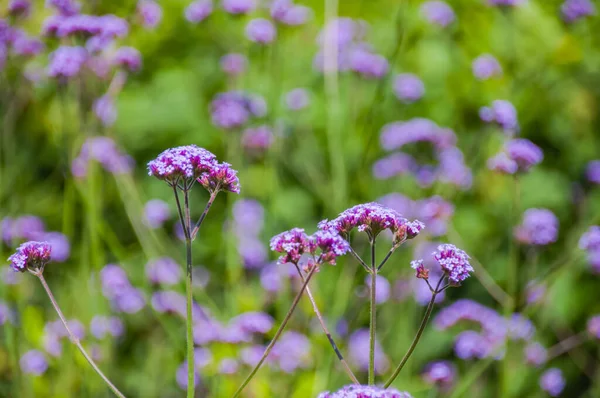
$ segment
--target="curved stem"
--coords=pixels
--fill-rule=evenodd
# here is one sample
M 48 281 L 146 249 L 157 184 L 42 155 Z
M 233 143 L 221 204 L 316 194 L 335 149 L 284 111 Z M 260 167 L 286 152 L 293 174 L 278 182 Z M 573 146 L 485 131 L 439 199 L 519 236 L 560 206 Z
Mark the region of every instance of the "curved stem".
M 177 185 L 176 184 L 172 186 L 176 201 L 179 216 L 183 231 L 186 238 L 187 240 L 189 237 L 189 231 L 187 226 L 186 225 L 185 219 L 181 206 L 180 200 L 179 198 L 177 189 L 178 189 Z
M 371 274 L 371 270 L 370 268 L 364 261 L 354 250 L 350 245 L 349 251 L 352 255 L 361 265 L 369 274 Z
M 303 294 L 317 267 L 313 267 L 307 275 L 301 288 L 295 297 L 289 310 L 275 334 L 275 335 L 265 350 L 262 357 L 234 394 L 233 398 L 238 397 L 246 386 L 247 386 L 264 362 L 280 336 L 292 315 Z
M 419 328 L 408 350 L 402 359 L 400 363 L 386 383 L 385 382 L 384 388 L 388 388 L 396 378 L 410 357 L 419 341 L 427 324 L 432 312 L 435 302 L 436 297 L 439 292 L 439 288 L 443 279 L 443 275 L 438 282 L 436 287 L 432 295 L 424 316 Z
M 583 331 L 583 332 L 573 335 L 563 340 L 555 345 L 551 347 L 547 350 L 547 362 L 577 347 L 588 340 L 589 336 L 587 331 Z
M 391 256 L 395 251 L 397 249 L 398 245 L 393 245 L 391 249 L 389 250 L 387 254 L 383 260 L 379 265 L 377 268 L 377 271 L 382 270 L 380 269 L 384 266 Z
M 376 292 L 377 270 L 375 262 L 375 243 L 374 239 L 371 243 L 371 270 L 370 303 L 370 331 L 369 335 L 370 339 L 369 356 L 369 361 L 368 384 L 373 386 L 375 379 L 375 350 L 376 328 Z
M 79 341 L 79 340 L 72 332 L 68 326 L 68 324 L 53 295 L 41 272 L 40 274 L 35 274 L 39 279 L 47 294 L 53 306 L 69 335 L 71 342 L 76 345 L 76 346 L 88 362 L 96 372 L 104 381 L 114 393 L 117 396 L 121 398 L 126 398 L 111 382 L 98 367 L 94 361 L 85 350 Z
M 191 240 L 194 240 L 204 220 L 214 201 L 219 191 L 217 190 L 216 190 L 212 193 L 211 193 L 210 197 L 201 216 L 195 225 L 191 233 Z M 191 224 L 190 227 L 191 229 Z
M 339 350 L 329 330 L 328 329 L 309 287 L 306 287 L 306 292 L 310 300 L 313 307 L 314 312 L 317 317 L 322 328 L 327 337 L 329 342 L 337 357 L 343 366 L 345 371 L 353 383 L 357 384 L 361 384 L 360 383 L 352 371 L 347 362 Z M 300 267 L 296 264 L 294 264 L 299 275 L 303 282 L 305 282 L 305 278 L 301 271 Z

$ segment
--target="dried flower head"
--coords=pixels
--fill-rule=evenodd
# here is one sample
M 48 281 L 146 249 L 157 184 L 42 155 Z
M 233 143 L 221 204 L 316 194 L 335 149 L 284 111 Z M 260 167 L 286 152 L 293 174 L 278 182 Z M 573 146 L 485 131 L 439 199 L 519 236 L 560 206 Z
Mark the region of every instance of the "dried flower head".
M 8 258 L 10 264 L 14 271 L 19 272 L 24 272 L 28 270 L 33 273 L 38 273 L 43 272 L 44 266 L 51 260 L 51 245 L 46 242 L 29 241 L 20 245 L 15 253 Z
M 192 182 L 196 179 L 201 177 L 205 172 L 211 171 L 216 164 L 216 158 L 214 154 L 202 148 L 192 145 L 187 145 L 168 149 L 161 153 L 156 159 L 149 162 L 148 167 L 149 175 L 165 181 L 172 186 L 176 185 L 180 182 L 185 184 Z
M 433 253 L 433 257 L 439 264 L 447 276 L 451 284 L 456 285 L 460 285 L 462 281 L 469 277 L 473 269 L 469 262 L 470 257 L 462 250 L 451 244 L 443 244 L 438 246 L 437 251 Z
M 420 279 L 428 279 L 429 277 L 429 269 L 425 268 L 424 263 L 423 265 L 423 260 L 413 260 L 415 261 L 411 261 L 411 268 L 415 269 L 416 273 L 416 277 Z
M 211 193 L 222 191 L 225 191 L 239 194 L 240 188 L 239 180 L 237 176 L 237 171 L 232 168 L 230 164 L 223 162 L 225 163 L 216 163 L 211 166 L 208 171 L 204 172 L 198 179 L 198 182 Z

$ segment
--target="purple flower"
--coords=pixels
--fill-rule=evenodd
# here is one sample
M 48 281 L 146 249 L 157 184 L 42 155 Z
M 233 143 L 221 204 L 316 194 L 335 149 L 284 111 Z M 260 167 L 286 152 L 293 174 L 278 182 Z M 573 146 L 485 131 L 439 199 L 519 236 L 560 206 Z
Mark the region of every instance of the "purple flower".
M 179 315 L 184 319 L 186 316 L 186 298 L 179 293 L 172 291 L 161 291 L 153 294 L 151 300 L 151 304 L 154 310 L 163 313 L 174 313 Z M 195 324 L 199 325 L 202 319 L 206 320 L 207 316 L 204 309 L 195 302 L 193 302 L 192 309 L 192 318 Z M 211 331 L 216 333 L 220 331 L 215 329 Z M 203 344 L 205 343 L 197 342 L 197 344 Z M 205 324 L 201 326 L 205 328 Z
M 272 145 L 273 141 L 273 133 L 269 127 L 265 125 L 261 125 L 253 128 L 249 128 L 245 129 L 242 135 L 242 143 L 243 147 L 247 150 L 253 151 L 262 152 L 267 149 Z
M 105 126 L 112 126 L 116 120 L 117 116 L 117 110 L 115 106 L 113 98 L 108 94 L 96 99 L 93 105 L 93 110 L 96 116 L 101 122 Z
M 51 245 L 47 242 L 42 242 L 30 241 L 20 245 L 15 253 L 8 258 L 8 260 L 13 270 L 17 272 L 24 272 L 28 270 L 35 273 L 43 271 L 44 267 L 51 259 Z
M 492 6 L 515 6 L 523 4 L 526 0 L 487 0 L 487 3 Z
M 491 78 L 502 74 L 502 68 L 497 59 L 493 55 L 489 54 L 482 54 L 473 61 L 472 66 L 473 73 L 476 78 L 480 80 L 486 80 Z
M 517 116 L 517 112 L 513 104 L 505 100 L 496 100 L 492 102 L 491 107 L 482 107 L 480 110 L 480 118 L 484 121 L 489 123 L 494 122 L 498 124 L 503 129 L 507 135 L 512 136 L 515 132 L 519 130 L 519 126 Z
M 422 374 L 423 379 L 428 383 L 438 385 L 442 388 L 449 388 L 454 382 L 456 378 L 457 374 L 456 367 L 451 362 L 447 361 L 436 361 L 428 364 Z
M 261 18 L 257 18 L 250 21 L 247 25 L 245 30 L 247 38 L 252 41 L 261 44 L 268 44 L 274 41 L 277 34 L 275 26 L 269 20 Z
M 317 247 L 321 252 L 319 255 L 319 262 L 324 263 L 328 263 L 334 265 L 337 257 L 344 255 L 351 249 L 348 242 L 336 233 L 328 230 L 319 230 L 309 237 L 310 242 L 309 247 Z
M 305 24 L 311 16 L 312 13 L 310 8 L 293 4 L 292 0 L 274 0 L 271 5 L 270 12 L 272 19 L 285 25 L 296 26 Z
M 328 391 L 320 393 L 317 398 L 413 398 L 408 392 L 401 392 L 392 388 L 384 389 L 375 386 L 359 385 L 349 385 L 344 387 L 336 392 L 332 393 Z
M 304 229 L 294 228 L 294 229 L 280 233 L 272 238 L 270 242 L 270 247 L 273 252 L 286 253 L 278 259 L 278 264 L 293 263 L 297 264 L 303 254 L 310 251 L 309 242 L 309 238 L 304 231 Z
M 20 360 L 20 365 L 21 369 L 24 373 L 39 376 L 46 372 L 48 368 L 48 363 L 43 353 L 39 351 L 35 350 L 31 350 L 23 354 Z
M 55 9 L 60 15 L 65 16 L 71 16 L 79 13 L 81 6 L 78 2 L 71 0 L 46 0 L 46 7 L 50 7 Z
M 600 160 L 595 160 L 589 162 L 586 168 L 586 176 L 588 180 L 589 181 L 595 184 L 600 184 Z
M 518 166 L 518 170 L 524 172 L 528 171 L 531 167 L 540 163 L 543 159 L 543 153 L 541 149 L 530 141 L 526 139 L 515 139 L 508 141 L 505 145 L 505 150 L 509 158 L 516 162 Z
M 496 155 L 488 160 L 487 165 L 489 169 L 495 171 L 500 172 L 506 174 L 513 174 L 518 171 L 518 167 L 517 163 L 513 160 L 504 152 L 501 152 Z
M 454 22 L 455 18 L 455 14 L 452 8 L 446 3 L 442 1 L 427 1 L 421 5 L 421 12 L 426 19 L 431 23 L 437 24 L 442 27 L 445 27 Z
M 391 295 L 391 286 L 388 280 L 384 277 L 380 275 L 376 275 L 376 296 L 375 300 L 376 304 L 382 304 L 388 301 Z M 370 295 L 370 291 L 371 281 L 372 275 L 367 275 L 365 278 L 365 285 L 368 290 Z
M 239 364 L 235 359 L 231 358 L 226 358 L 222 359 L 218 366 L 218 372 L 221 374 L 236 374 L 238 371 Z
M 288 109 L 296 111 L 306 108 L 310 103 L 310 97 L 309 93 L 306 89 L 302 88 L 296 88 L 286 93 L 285 98 L 285 103 Z
M 147 226 L 154 229 L 159 228 L 171 217 L 169 205 L 165 201 L 158 199 L 153 199 L 145 203 L 144 209 L 144 221 Z
M 73 47 L 67 46 L 62 46 L 50 54 L 50 61 L 47 72 L 49 77 L 62 78 L 70 78 L 75 76 L 78 74 L 85 63 L 88 57 L 87 51 L 82 47 L 77 46 Z
M 13 315 L 13 314 L 10 309 L 4 302 L 0 302 L 0 325 L 4 325 L 7 321 L 12 321 Z
M 233 15 L 246 14 L 254 10 L 257 6 L 256 1 L 254 0 L 222 0 L 222 6 L 225 11 Z
M 138 50 L 132 47 L 124 47 L 119 48 L 116 52 L 112 61 L 113 65 L 119 66 L 123 67 L 127 69 L 131 72 L 135 72 L 139 70 L 141 66 L 141 56 Z
M 555 397 L 561 394 L 566 384 L 566 382 L 564 378 L 561 370 L 557 368 L 550 368 L 544 372 L 541 376 L 539 380 L 540 387 L 545 391 L 551 396 Z
M 526 294 L 527 304 L 534 304 L 538 303 L 543 300 L 546 294 L 547 289 L 545 284 L 534 280 L 531 281 L 526 284 Z
M 238 251 L 243 261 L 244 267 L 248 269 L 257 269 L 263 267 L 267 261 L 268 254 L 266 249 L 261 240 L 253 237 L 238 237 Z
M 421 279 L 428 279 L 429 277 L 429 269 L 424 267 L 423 262 L 423 260 L 414 260 L 412 261 L 411 262 L 411 268 L 413 268 L 416 272 L 416 278 Z
M 349 52 L 349 66 L 351 70 L 364 76 L 362 77 L 379 79 L 385 76 L 389 69 L 389 64 L 386 58 L 381 55 L 373 53 L 369 48 L 358 47 Z
M 437 251 L 433 253 L 433 256 L 449 279 L 450 283 L 456 285 L 460 285 L 462 281 L 469 277 L 473 269 L 469 262 L 469 256 L 462 250 L 451 244 L 443 244 L 437 247 Z
M 14 36 L 12 39 L 12 50 L 15 55 L 24 56 L 34 56 L 42 52 L 44 48 L 44 45 L 39 39 L 31 37 L 23 31 L 19 30 L 12 31 Z
M 562 17 L 565 22 L 571 23 L 575 22 L 584 17 L 594 15 L 595 13 L 595 7 L 591 0 L 566 0 L 561 6 L 561 13 Z
M 162 18 L 162 9 L 160 5 L 153 0 L 139 0 L 137 4 L 137 13 L 141 20 L 143 26 L 148 29 L 154 29 L 160 22 Z
M 559 222 L 556 216 L 548 209 L 538 209 L 532 208 L 525 211 L 522 223 L 515 230 L 514 234 L 517 240 L 523 243 L 535 245 L 547 245 L 556 241 L 558 236 L 558 232 Z
M 399 152 L 398 153 L 394 153 L 384 158 L 380 159 L 373 164 L 373 174 L 376 179 L 388 179 L 395 176 L 410 173 L 415 167 L 415 160 L 409 155 Z
M 600 226 L 593 225 L 582 235 L 579 241 L 579 246 L 581 249 L 594 252 L 595 251 L 600 251 Z
M 496 347 L 495 342 L 489 339 L 485 335 L 471 330 L 467 330 L 456 336 L 455 341 L 454 349 L 456 356 L 464 360 L 473 359 L 481 359 L 489 357 L 495 353 Z
M 235 224 L 235 230 L 240 232 L 239 236 L 248 235 L 255 235 L 259 234 L 263 227 L 264 221 L 264 208 L 258 201 L 250 199 L 240 199 L 234 203 L 232 211 Z
M 213 171 L 216 163 L 216 158 L 214 154 L 202 148 L 192 145 L 187 145 L 168 149 L 162 152 L 156 159 L 149 162 L 148 167 L 149 175 L 165 181 L 170 185 L 175 185 L 180 182 L 189 182 L 198 178 L 208 171 Z
M 102 286 L 102 291 L 105 297 L 108 298 L 116 311 L 128 313 L 135 313 L 141 310 L 145 305 L 146 301 L 142 293 L 131 285 L 124 270 L 116 264 L 107 264 L 100 272 L 100 278 Z
M 237 176 L 237 170 L 232 169 L 230 164 L 223 162 L 225 163 L 215 163 L 209 170 L 205 172 L 198 178 L 198 182 L 211 193 L 222 191 L 230 192 L 238 194 L 240 193 L 240 187 L 239 180 Z
M 417 203 L 418 209 L 418 217 L 423 220 L 424 224 L 427 225 L 427 231 L 433 236 L 437 236 L 444 235 L 446 232 L 448 222 L 454 213 L 454 207 L 451 203 L 446 201 L 441 196 L 434 196 L 422 200 Z
M 262 97 L 245 93 L 240 91 L 232 91 L 218 94 L 212 101 L 210 106 L 212 123 L 218 127 L 228 129 L 232 129 L 240 127 L 246 123 L 251 116 L 260 117 L 266 115 L 266 103 Z
M 273 326 L 274 322 L 273 318 L 269 315 L 263 312 L 246 312 L 235 317 L 230 320 L 230 325 L 240 328 L 243 331 L 247 333 L 252 333 L 265 334 L 271 330 Z
M 362 371 L 368 370 L 369 366 L 369 330 L 364 328 L 356 331 L 349 337 L 348 346 L 349 360 Z M 389 361 L 384 352 L 378 340 L 375 340 L 375 372 L 378 374 L 382 374 L 386 372 L 389 366 Z
M 30 14 L 31 4 L 30 0 L 10 0 L 8 4 L 8 12 L 11 16 L 16 17 L 26 17 Z
M 454 146 L 456 142 L 456 136 L 451 129 L 439 127 L 436 123 L 428 119 L 422 118 L 415 118 L 404 122 L 400 121 L 387 124 L 382 129 L 380 135 L 380 141 L 383 148 L 388 151 L 402 148 L 405 145 L 418 142 L 429 142 L 438 150 L 448 149 Z
M 541 366 L 543 364 L 547 361 L 547 351 L 539 342 L 534 342 L 527 345 L 524 350 L 525 358 L 526 362 L 537 367 Z
M 277 367 L 286 373 L 293 373 L 296 369 L 309 367 L 312 357 L 311 352 L 311 347 L 309 339 L 304 335 L 294 331 L 288 331 L 283 334 L 273 348 L 269 357 L 269 362 Z
M 2 235 L 2 239 L 8 244 L 14 241 L 23 239 L 28 240 L 34 240 L 39 238 L 45 233 L 45 226 L 42 220 L 38 217 L 31 215 L 26 215 L 13 219 L 9 217 L 4 218 L 0 224 L 0 227 Z
M 118 37 L 122 38 L 126 36 L 129 32 L 129 28 L 128 24 L 126 20 L 117 16 L 108 14 L 102 16 L 96 17 L 100 28 L 100 35 L 113 38 Z
M 90 330 L 92 335 L 98 339 L 103 339 L 106 335 L 110 335 L 114 337 L 119 337 L 123 335 L 124 331 L 124 325 L 121 319 L 117 317 L 94 316 L 90 324 Z
M 198 23 L 202 21 L 208 17 L 213 11 L 213 7 L 212 0 L 196 0 L 188 5 L 188 6 L 185 10 L 185 16 L 188 21 L 192 23 Z
M 425 90 L 423 82 L 416 75 L 408 73 L 396 75 L 393 85 L 394 93 L 398 99 L 407 103 L 411 103 L 416 101 L 420 99 L 424 94 Z
M 597 339 L 600 339 L 600 315 L 595 315 L 588 320 L 587 326 L 587 330 L 589 334 L 593 337 Z
M 51 260 L 54 262 L 64 262 L 69 258 L 70 254 L 70 244 L 68 238 L 64 234 L 57 232 L 49 232 L 43 234 L 43 240 L 49 244 L 51 248 Z
M 128 288 L 121 292 L 112 299 L 112 303 L 116 311 L 125 313 L 132 314 L 139 312 L 146 304 L 146 300 L 142 292 L 138 289 L 132 287 L 128 287 Z
M 146 275 L 150 282 L 155 284 L 174 285 L 180 282 L 182 276 L 181 267 L 171 257 L 163 257 L 150 261 L 146 265 Z
M 231 53 L 223 56 L 220 60 L 220 66 L 223 71 L 231 76 L 235 76 L 244 73 L 247 68 L 248 64 L 248 60 L 245 55 L 237 53 Z
M 85 141 L 78 156 L 72 163 L 72 172 L 77 177 L 85 177 L 87 173 L 87 164 L 92 159 L 97 161 L 108 171 L 114 174 L 129 173 L 133 166 L 133 159 L 127 155 L 123 153 L 118 149 L 116 144 L 111 138 L 105 137 L 91 137 Z

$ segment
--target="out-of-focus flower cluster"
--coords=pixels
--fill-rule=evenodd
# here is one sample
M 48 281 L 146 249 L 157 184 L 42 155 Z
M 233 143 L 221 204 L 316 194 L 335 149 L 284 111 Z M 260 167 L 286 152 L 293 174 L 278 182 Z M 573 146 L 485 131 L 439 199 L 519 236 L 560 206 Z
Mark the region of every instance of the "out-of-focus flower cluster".
M 71 170 L 74 176 L 78 178 L 84 178 L 88 175 L 90 164 L 92 160 L 97 162 L 107 171 L 113 174 L 122 174 L 129 173 L 133 170 L 134 164 L 133 158 L 118 148 L 117 144 L 110 137 L 91 137 L 84 142 L 78 155 L 72 162 L 71 166 Z
M 232 226 L 233 231 L 237 238 L 238 253 L 240 254 L 244 266 L 249 269 L 256 269 L 261 268 L 266 265 L 268 258 L 268 252 L 266 247 L 260 237 L 264 224 L 264 208 L 259 202 L 251 199 L 242 199 L 235 203 L 232 210 L 233 215 Z
M 378 199 L 378 202 L 394 210 L 408 218 L 420 219 L 426 226 L 425 232 L 430 235 L 435 237 L 445 235 L 447 230 L 447 225 L 454 213 L 454 205 L 437 195 L 432 197 L 418 200 L 413 200 L 399 193 L 390 193 Z
M 318 398 L 412 398 L 412 395 L 407 392 L 401 392 L 392 388 L 384 389 L 375 386 L 359 385 L 350 385 L 344 387 L 336 392 L 332 393 L 328 391 L 319 394 Z
M 503 151 L 488 160 L 488 168 L 505 174 L 514 174 L 518 172 L 527 172 L 534 166 L 542 162 L 543 158 L 543 153 L 541 149 L 532 142 L 526 139 L 513 139 L 506 142 L 504 146 Z

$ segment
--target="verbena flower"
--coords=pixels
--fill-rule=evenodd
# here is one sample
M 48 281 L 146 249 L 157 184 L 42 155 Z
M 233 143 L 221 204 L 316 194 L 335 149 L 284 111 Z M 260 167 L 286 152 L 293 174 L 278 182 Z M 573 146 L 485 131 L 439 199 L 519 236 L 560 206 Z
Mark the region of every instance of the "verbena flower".
M 252 41 L 261 44 L 268 44 L 274 41 L 276 37 L 277 33 L 275 26 L 269 20 L 261 18 L 257 18 L 250 21 L 247 25 L 245 30 L 247 38 Z
M 504 152 L 500 152 L 500 153 L 489 159 L 488 160 L 487 165 L 489 169 L 506 174 L 515 174 L 518 170 L 518 166 L 516 162 L 512 159 Z
M 269 315 L 263 312 L 247 312 L 236 316 L 230 320 L 230 325 L 237 327 L 241 329 L 247 333 L 252 333 L 265 334 L 269 332 L 272 328 L 274 324 L 274 319 Z
M 587 16 L 594 15 L 596 11 L 593 2 L 589 0 L 566 0 L 561 6 L 561 13 L 562 17 L 565 22 L 572 23 L 577 21 Z
M 211 193 L 221 191 L 225 191 L 240 194 L 240 187 L 239 180 L 237 176 L 237 170 L 232 169 L 230 164 L 223 162 L 225 163 L 216 163 L 214 164 L 198 178 L 198 182 Z
M 429 277 L 429 269 L 425 268 L 424 263 L 423 265 L 423 260 L 414 260 L 412 261 L 411 262 L 411 268 L 412 268 L 416 271 L 416 275 L 415 276 L 419 279 L 428 279 Z
M 514 139 L 507 142 L 505 146 L 505 150 L 509 157 L 517 163 L 520 171 L 528 171 L 531 167 L 540 163 L 543 159 L 543 152 L 537 145 L 526 139 Z
M 243 73 L 246 71 L 248 64 L 248 60 L 245 55 L 237 53 L 231 53 L 225 55 L 221 57 L 220 62 L 220 66 L 223 71 L 231 76 L 235 76 Z
M 21 369 L 24 373 L 39 376 L 46 372 L 48 368 L 48 363 L 43 353 L 39 351 L 35 350 L 31 350 L 23 354 L 19 361 Z
M 426 19 L 431 23 L 437 24 L 442 27 L 446 27 L 456 20 L 455 14 L 452 8 L 446 3 L 442 1 L 433 0 L 435 1 L 427 1 L 421 5 L 421 12 Z
M 272 251 L 278 252 L 283 254 L 278 260 L 278 264 L 293 263 L 297 264 L 304 253 L 308 253 L 311 249 L 308 235 L 304 231 L 304 229 L 299 228 L 295 228 L 288 231 L 283 232 L 273 237 L 270 241 L 270 247 Z
M 490 107 L 482 107 L 479 112 L 481 119 L 488 123 L 496 123 L 509 135 L 514 135 L 519 129 L 519 127 L 516 109 L 513 104 L 505 100 L 494 100 Z
M 147 226 L 154 229 L 162 226 L 171 216 L 169 205 L 165 201 L 158 199 L 152 199 L 147 202 L 144 206 L 144 221 Z
M 20 30 L 15 29 L 12 34 L 11 43 L 11 47 L 12 51 L 15 55 L 27 57 L 31 57 L 40 54 L 44 49 L 44 44 L 37 38 L 29 36 L 28 34 Z
M 397 98 L 402 101 L 409 103 L 415 102 L 420 99 L 424 95 L 425 89 L 424 85 L 421 79 L 417 76 L 413 74 L 407 73 L 399 74 L 395 77 L 393 85 L 394 92 Z
M 475 77 L 480 80 L 486 80 L 491 78 L 502 74 L 502 68 L 499 62 L 493 55 L 489 54 L 482 54 L 473 61 L 472 66 L 472 70 Z
M 8 260 L 13 270 L 17 272 L 24 272 L 28 270 L 34 273 L 43 272 L 44 267 L 51 259 L 51 245 L 47 242 L 30 241 L 20 245 L 15 253 L 8 258 Z
M 170 185 L 174 185 L 192 181 L 200 177 L 206 172 L 212 170 L 217 163 L 215 155 L 205 149 L 192 145 L 187 145 L 168 149 L 164 151 L 154 160 L 148 162 L 148 174 L 166 182 Z
M 172 285 L 176 285 L 181 281 L 182 275 L 181 267 L 177 263 L 176 261 L 169 257 L 161 257 L 156 259 L 155 259 L 148 262 L 145 267 L 147 277 L 150 282 L 155 284 Z
M 235 374 L 238 372 L 239 365 L 238 361 L 232 358 L 223 358 L 218 365 L 218 371 L 220 374 L 224 374 L 228 375 Z
M 451 244 L 443 244 L 437 247 L 437 251 L 432 254 L 435 259 L 441 267 L 451 283 L 455 285 L 460 285 L 462 281 L 469 277 L 473 269 L 469 262 L 470 257 L 462 250 Z
M 336 233 L 326 230 L 319 230 L 309 237 L 309 250 L 312 254 L 316 254 L 322 263 L 328 263 L 334 265 L 337 257 L 345 255 L 350 250 L 350 246 L 348 242 Z
M 119 66 L 125 68 L 131 72 L 135 72 L 139 70 L 141 66 L 141 56 L 138 50 L 132 47 L 123 46 L 119 48 L 115 53 L 112 61 L 113 65 Z
M 0 222 L 0 231 L 2 235 L 2 239 L 6 244 L 10 245 L 12 242 L 24 239 L 25 240 L 36 240 L 46 232 L 44 222 L 39 217 L 32 215 L 24 215 L 16 218 L 6 217 Z
M 377 386 L 357 385 L 348 385 L 337 391 L 332 393 L 330 391 L 319 393 L 318 398 L 413 398 L 408 392 L 401 392 L 393 388 L 383 389 Z
M 63 16 L 70 16 L 79 13 L 81 6 L 79 2 L 72 0 L 45 0 L 46 7 L 54 8 L 57 12 Z
M 525 359 L 526 363 L 533 365 L 538 367 L 546 363 L 547 359 L 547 352 L 546 348 L 542 346 L 539 342 L 534 342 L 527 345 L 524 350 Z
M 561 370 L 557 368 L 550 368 L 544 372 L 541 376 L 539 380 L 540 387 L 545 391 L 551 396 L 555 397 L 561 394 L 566 384 L 564 377 Z
M 92 335 L 98 339 L 102 339 L 109 335 L 113 337 L 119 337 L 123 335 L 125 328 L 123 321 L 120 318 L 112 316 L 101 316 L 97 315 L 92 318 L 90 325 L 90 331 Z
M 187 6 L 184 13 L 187 20 L 192 23 L 197 23 L 201 22 L 209 16 L 213 11 L 213 5 L 212 0 L 196 0 Z
M 70 255 L 70 251 L 71 247 L 68 239 L 65 235 L 59 232 L 48 232 L 41 235 L 42 239 L 50 245 L 51 249 L 51 261 L 56 262 L 63 262 L 67 260 Z
M 296 88 L 286 93 L 285 98 L 285 103 L 288 109 L 296 111 L 306 108 L 310 103 L 310 97 L 309 93 L 306 89 L 302 88 Z
M 270 11 L 271 17 L 276 21 L 285 25 L 294 26 L 305 24 L 310 18 L 312 14 L 312 10 L 310 8 L 303 6 L 294 4 L 292 0 L 274 0 L 271 4 Z
M 515 6 L 523 4 L 526 0 L 487 0 L 487 3 L 492 6 Z
M 381 275 L 376 275 L 376 289 L 375 300 L 376 304 L 381 304 L 386 303 L 389 299 L 391 295 L 391 285 L 387 278 Z M 365 277 L 364 284 L 367 292 L 370 296 L 371 281 L 372 275 L 366 275 Z
M 314 356 L 311 353 L 311 344 L 309 338 L 299 332 L 291 331 L 287 331 L 282 335 L 273 348 L 267 360 L 271 366 L 275 367 L 288 374 L 294 373 L 298 369 L 304 369 L 310 366 Z
M 137 4 L 137 13 L 140 19 L 143 26 L 148 29 L 154 29 L 160 22 L 162 18 L 162 8 L 156 1 L 152 0 L 139 0 Z
M 350 51 L 348 55 L 349 69 L 363 76 L 363 77 L 370 78 L 380 79 L 386 75 L 389 69 L 389 65 L 388 61 L 384 56 L 375 53 L 369 48 L 365 46 L 357 46 Z
M 587 252 L 587 259 L 592 267 L 596 272 L 600 273 L 600 226 L 593 225 L 589 228 L 581 237 L 579 241 L 579 247 Z
M 256 126 L 258 127 L 249 128 L 245 129 L 242 135 L 242 145 L 246 150 L 258 153 L 262 153 L 272 145 L 274 139 L 272 130 L 266 125 Z
M 93 106 L 93 111 L 96 116 L 104 126 L 111 126 L 115 123 L 117 116 L 117 110 L 115 106 L 113 98 L 108 94 L 95 100 Z
M 28 16 L 30 12 L 31 6 L 31 0 L 10 0 L 8 4 L 8 12 L 10 16 L 16 17 L 20 17 L 24 18 Z
M 553 243 L 557 240 L 559 223 L 558 219 L 549 209 L 537 209 L 533 208 L 525 211 L 521 225 L 515 228 L 514 236 L 520 241 L 527 244 L 538 245 L 546 245 Z
M 249 121 L 251 117 L 263 117 L 267 112 L 267 106 L 265 100 L 260 95 L 255 95 L 240 91 L 231 91 L 217 94 L 210 104 L 211 118 L 213 124 L 220 128 L 231 129 L 239 128 Z
M 82 47 L 77 46 L 73 47 L 67 46 L 62 46 L 50 54 L 50 62 L 47 71 L 48 76 L 56 78 L 63 78 L 67 79 L 76 76 L 81 70 L 88 58 L 88 52 Z
M 595 161 L 590 161 L 587 165 L 586 170 L 586 174 L 587 180 L 595 184 L 600 184 L 600 160 L 593 160 Z
M 228 13 L 236 15 L 241 14 L 246 14 L 254 10 L 257 6 L 256 0 L 222 0 L 221 4 L 224 10 Z
M 73 161 L 71 167 L 72 172 L 75 177 L 83 178 L 87 175 L 88 165 L 91 160 L 95 160 L 101 164 L 104 169 L 113 174 L 120 174 L 129 173 L 133 167 L 133 159 L 128 155 L 120 150 L 112 139 L 108 137 L 91 137 L 85 141 L 78 156 Z
M 456 366 L 449 361 L 435 361 L 427 364 L 422 374 L 422 377 L 427 383 L 436 385 L 443 389 L 446 389 L 452 386 L 456 380 L 457 374 Z

